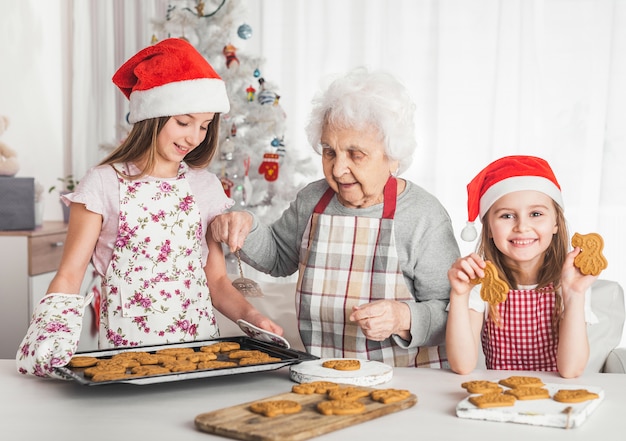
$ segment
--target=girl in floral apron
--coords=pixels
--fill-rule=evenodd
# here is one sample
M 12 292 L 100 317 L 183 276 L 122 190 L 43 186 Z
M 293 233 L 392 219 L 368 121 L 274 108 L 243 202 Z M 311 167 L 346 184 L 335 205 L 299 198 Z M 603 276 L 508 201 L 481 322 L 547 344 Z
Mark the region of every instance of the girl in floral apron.
M 36 307 L 30 327 L 17 353 L 17 368 L 24 374 L 62 378 L 53 369 L 68 363 L 77 348 L 84 311 L 92 300 L 78 294 L 89 261 L 102 278 L 102 288 L 97 310 L 100 348 L 129 347 L 211 339 L 219 336 L 213 306 L 231 320 L 244 319 L 271 332 L 282 334 L 282 329 L 255 309 L 233 286 L 227 276 L 222 247 L 207 233 L 210 220 L 234 204 L 225 194 L 219 179 L 205 169 L 217 148 L 220 113 L 230 111 L 224 83 L 200 53 L 183 39 L 168 39 L 142 50 L 128 60 L 114 75 L 113 81 L 130 101 L 129 122 L 134 125 L 126 140 L 99 165 L 91 169 L 81 181 L 75 193 L 63 197 L 72 206 L 64 253 L 60 267 L 41 303 Z
M 356 358 L 380 361 L 394 366 L 447 367 L 444 341 L 449 285 L 445 272 L 459 255 L 449 216 L 436 198 L 412 182 L 395 177 L 410 165 L 415 147 L 414 106 L 405 88 L 389 74 L 357 69 L 337 79 L 315 98 L 307 132 L 311 144 L 321 156 L 325 179 L 311 183 L 299 192 L 295 200 L 277 221 L 269 226 L 260 225 L 251 213 L 241 212 L 218 215 L 211 225 L 215 239 L 227 243 L 232 250 L 241 249 L 243 258 L 257 269 L 279 277 L 299 272 L 295 302 L 300 334 L 307 352 L 326 358 Z
M 592 312 L 585 307 L 587 292 L 598 276 L 584 275 L 574 265 L 574 260 L 581 250 L 578 246 L 568 253 L 569 237 L 564 216 L 561 189 L 553 172 L 546 160 L 530 156 L 511 156 L 498 159 L 481 171 L 468 185 L 469 223 L 462 233 L 462 239 L 470 241 L 477 236 L 472 222 L 479 216 L 483 227 L 477 251 L 456 261 L 448 272 L 451 288 L 446 344 L 451 368 L 458 373 L 467 374 L 475 368 L 481 342 L 487 369 L 557 371 L 564 377 L 576 377 L 583 373 L 589 356 L 586 322 L 594 319 Z M 476 286 L 470 281 L 484 276 L 485 261 L 491 261 L 497 269 L 499 276 L 510 288 L 505 300 L 487 309 L 480 296 L 481 285 Z

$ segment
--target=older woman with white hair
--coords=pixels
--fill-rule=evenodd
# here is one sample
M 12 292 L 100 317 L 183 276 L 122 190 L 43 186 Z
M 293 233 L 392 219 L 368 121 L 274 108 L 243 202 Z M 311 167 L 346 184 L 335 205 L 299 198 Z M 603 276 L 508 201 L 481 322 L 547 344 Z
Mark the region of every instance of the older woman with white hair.
M 397 176 L 409 167 L 416 147 L 414 118 L 415 106 L 404 86 L 391 75 L 359 68 L 335 80 L 314 99 L 310 121 L 306 129 L 309 142 L 321 156 L 325 178 L 305 186 L 277 221 L 268 226 L 260 224 L 252 213 L 244 211 L 225 213 L 216 217 L 211 226 L 214 239 L 227 244 L 231 250 L 241 250 L 242 259 L 258 270 L 276 276 L 287 276 L 299 271 L 296 293 L 296 307 L 300 335 L 307 351 L 322 358 L 355 358 L 381 361 L 394 366 L 448 367 L 444 345 L 449 293 L 447 270 L 460 255 L 448 214 L 438 199 L 419 186 Z

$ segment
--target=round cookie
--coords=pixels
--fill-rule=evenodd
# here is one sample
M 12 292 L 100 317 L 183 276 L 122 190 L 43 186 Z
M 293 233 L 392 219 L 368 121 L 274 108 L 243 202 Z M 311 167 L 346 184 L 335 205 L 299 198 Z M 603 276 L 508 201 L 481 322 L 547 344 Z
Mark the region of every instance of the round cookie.
M 323 361 L 322 366 L 324 367 L 338 370 L 349 371 L 356 370 L 360 369 L 361 365 L 359 359 L 335 359 L 331 360 Z
M 83 371 L 84 376 L 88 378 L 93 377 L 99 374 L 106 373 L 112 373 L 125 374 L 127 369 L 123 366 L 119 365 L 103 366 L 96 365 L 91 367 L 86 368 L 84 372 Z
M 510 388 L 525 387 L 540 387 L 545 386 L 543 382 L 540 378 L 532 376 L 511 376 L 500 380 L 499 384 Z
M 269 356 L 269 355 L 261 351 L 257 350 L 237 350 L 229 352 L 228 356 L 230 359 L 253 358 L 265 358 Z
M 229 361 L 208 360 L 210 361 L 203 361 L 199 362 L 197 368 L 200 369 L 216 369 L 230 367 L 236 367 L 237 363 Z
M 556 401 L 566 403 L 577 403 L 599 398 L 598 394 L 591 392 L 585 389 L 580 389 L 566 390 L 562 389 L 557 391 L 552 398 Z
M 275 357 L 265 356 L 263 357 L 248 357 L 240 358 L 239 361 L 239 365 L 242 366 L 248 365 L 268 363 L 280 361 L 282 359 Z
M 390 381 L 393 376 L 393 367 L 384 363 L 372 360 L 359 359 L 361 369 L 355 370 L 344 370 L 330 369 L 323 366 L 324 361 L 337 360 L 333 358 L 323 359 L 307 361 L 290 366 L 290 379 L 298 383 L 309 383 L 315 381 L 324 381 L 361 386 L 372 386 L 382 384 Z
M 507 407 L 513 406 L 515 404 L 516 398 L 512 395 L 495 392 L 479 395 L 474 395 L 468 398 L 469 402 L 480 408 Z
M 384 404 L 388 404 L 398 402 L 410 397 L 411 396 L 411 392 L 407 390 L 394 389 L 390 388 L 391 389 L 384 389 L 372 391 L 370 395 L 371 399 L 375 401 L 381 402 Z
M 227 352 L 240 349 L 240 343 L 235 342 L 222 341 L 224 342 L 220 342 L 200 347 L 200 352 Z
M 302 409 L 301 405 L 297 402 L 292 400 L 274 400 L 272 401 L 264 401 L 252 403 L 249 408 L 252 412 L 264 415 L 268 417 L 273 417 L 284 414 L 292 414 L 300 412 Z
M 347 387 L 342 387 L 328 391 L 327 395 L 330 399 L 335 400 L 357 400 L 366 397 L 370 395 L 370 391 L 368 390 L 358 388 L 358 387 L 349 386 Z
M 516 399 L 521 400 L 527 400 L 544 399 L 551 398 L 548 390 L 544 388 L 540 387 L 533 387 L 529 386 L 527 387 L 519 387 L 507 390 L 505 394 L 513 395 Z
M 99 362 L 98 358 L 90 356 L 75 356 L 71 358 L 68 364 L 70 367 L 77 368 L 83 368 L 95 366 Z
M 325 415 L 352 415 L 362 413 L 365 409 L 365 405 L 357 400 L 329 400 L 318 403 L 317 408 L 319 412 Z
M 114 381 L 129 377 L 127 376 L 129 375 L 124 372 L 103 371 L 96 374 L 90 379 L 94 382 Z
M 337 383 L 325 381 L 312 381 L 314 382 L 303 383 L 292 386 L 292 392 L 302 394 L 325 394 L 332 390 L 337 389 L 340 387 Z
M 472 394 L 477 393 L 502 392 L 502 388 L 496 383 L 491 381 L 481 380 L 471 380 L 473 381 L 468 381 L 461 384 L 461 388 L 462 387 L 467 390 L 467 392 Z
M 160 374 L 170 373 L 169 369 L 162 366 L 154 365 L 143 365 L 131 368 L 131 373 L 137 376 L 148 376 Z

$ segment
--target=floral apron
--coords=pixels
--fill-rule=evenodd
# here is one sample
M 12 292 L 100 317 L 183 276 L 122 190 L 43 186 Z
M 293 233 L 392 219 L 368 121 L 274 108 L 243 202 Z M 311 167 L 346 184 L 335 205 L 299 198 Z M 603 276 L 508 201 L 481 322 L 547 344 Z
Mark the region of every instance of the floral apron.
M 203 235 L 200 212 L 185 176 L 186 166 L 182 163 L 176 180 L 127 180 L 119 177 L 120 198 L 119 229 L 112 257 L 103 280 L 100 314 L 99 348 L 139 346 L 180 342 L 219 337 L 201 257 L 201 242 Z
M 555 295 L 553 287 L 543 289 L 513 290 L 509 291 L 506 301 L 498 305 L 498 310 L 502 326 L 498 327 L 494 321 L 488 317 L 482 332 L 482 342 L 487 369 L 551 371 L 557 371 L 556 357 L 558 338 L 553 329 L 553 314 L 555 307 Z
M 406 302 L 415 301 L 404 281 L 397 255 L 393 225 L 396 206 L 397 181 L 391 176 L 384 189 L 384 205 L 382 218 L 324 215 L 324 210 L 336 194 L 330 187 L 322 197 L 315 208 L 303 237 L 300 255 L 299 277 L 296 294 L 296 305 L 301 337 L 308 352 L 323 358 L 341 357 L 377 360 L 395 366 L 440 367 L 445 359 L 444 347 L 428 347 L 405 349 L 394 344 L 391 337 L 379 342 L 367 339 L 358 325 L 349 321 L 353 306 L 384 299 Z

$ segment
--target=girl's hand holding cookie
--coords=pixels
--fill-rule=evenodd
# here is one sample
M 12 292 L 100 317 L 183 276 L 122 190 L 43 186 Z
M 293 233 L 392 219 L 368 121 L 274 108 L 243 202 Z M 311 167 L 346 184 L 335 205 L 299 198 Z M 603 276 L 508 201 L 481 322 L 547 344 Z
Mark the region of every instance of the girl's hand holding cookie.
M 561 278 L 561 285 L 564 303 L 567 302 L 569 297 L 575 295 L 584 296 L 585 292 L 591 287 L 598 277 L 593 275 L 586 275 L 580 272 L 574 263 L 575 259 L 579 256 L 582 251 L 578 247 L 568 253 L 562 269 Z
M 485 271 L 486 263 L 477 253 L 471 253 L 470 255 L 457 259 L 448 272 L 448 277 L 452 292 L 461 295 L 465 295 L 469 293 L 471 289 L 476 283 L 475 281 L 485 276 Z

